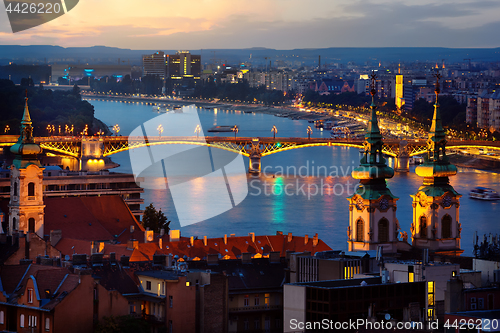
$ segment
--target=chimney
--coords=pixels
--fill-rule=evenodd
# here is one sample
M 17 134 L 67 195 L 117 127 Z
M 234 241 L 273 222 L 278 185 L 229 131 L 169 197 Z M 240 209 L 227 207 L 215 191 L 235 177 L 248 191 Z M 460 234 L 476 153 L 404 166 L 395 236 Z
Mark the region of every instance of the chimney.
M 173 266 L 172 265 L 172 261 L 173 257 L 171 253 L 169 253 L 166 257 L 166 265 L 164 266 L 169 267 Z
M 251 236 L 252 242 L 255 242 L 255 233 L 251 232 L 253 233 L 250 233 L 247 235 Z
M 247 253 L 242 253 L 242 263 L 251 263 L 252 255 L 251 253 L 245 252 Z
M 158 245 L 160 250 L 161 248 L 162 250 L 162 238 L 159 238 Z
M 129 240 L 127 243 L 127 249 L 129 250 L 133 250 L 137 248 L 138 248 L 139 241 L 138 243 L 138 241 L 133 239 L 134 240 Z
M 224 244 L 227 245 L 227 234 L 225 234 L 224 237 Z
M 144 243 L 148 243 L 153 241 L 154 239 L 154 232 L 153 230 L 149 230 L 149 227 L 148 229 L 144 231 Z
M 129 266 L 129 262 L 130 258 L 129 256 L 121 256 L 120 261 L 121 265 L 127 267 Z
M 163 228 L 161 228 L 160 231 L 160 237 L 163 237 L 165 233 L 165 229 Z
M 230 234 L 230 237 L 235 237 L 235 234 Z
M 169 234 L 170 238 L 170 241 L 179 241 L 181 236 L 181 234 L 180 230 L 170 230 Z
M 276 235 L 283 235 L 283 232 L 281 231 L 276 231 Z
M 53 246 L 55 246 L 59 241 L 62 237 L 62 231 L 60 230 L 51 230 L 50 233 L 50 244 Z
M 304 245 L 307 245 L 308 243 L 308 239 L 309 241 L 307 233 L 304 237 Z
M 204 236 L 203 243 L 204 241 L 204 246 L 207 246 L 208 242 L 207 240 L 207 236 Z
M 313 247 L 316 247 L 318 244 L 319 239 L 318 241 L 318 235 L 317 232 L 313 238 Z
M 194 236 L 191 236 L 190 239 L 190 245 L 193 246 L 194 244 Z
M 291 231 L 290 233 L 289 231 L 288 236 L 287 242 L 291 242 L 292 240 L 292 236 L 293 238 Z
M 280 251 L 272 251 L 271 253 L 270 251 L 269 257 L 270 263 L 279 263 L 280 261 Z

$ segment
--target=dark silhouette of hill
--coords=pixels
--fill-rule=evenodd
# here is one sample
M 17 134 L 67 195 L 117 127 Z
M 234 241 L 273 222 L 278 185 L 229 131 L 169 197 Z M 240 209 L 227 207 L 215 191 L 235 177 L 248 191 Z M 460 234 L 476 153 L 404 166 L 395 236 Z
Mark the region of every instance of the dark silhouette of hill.
M 440 62 L 443 58 L 447 63 L 464 62 L 464 58 L 470 58 L 474 61 L 500 61 L 500 48 L 462 48 L 414 47 L 347 48 L 339 47 L 308 49 L 278 50 L 258 47 L 243 49 L 217 49 L 189 50 L 195 54 L 202 54 L 203 63 L 213 59 L 231 64 L 247 61 L 251 58 L 252 62 L 257 64 L 266 62 L 266 57 L 272 60 L 296 60 L 304 62 L 307 66 L 316 64 L 320 55 L 322 63 L 342 63 L 353 62 L 359 64 L 363 64 L 368 61 L 375 62 Z M 0 45 L 0 65 L 5 65 L 11 62 L 19 64 L 70 63 L 117 64 L 119 60 L 121 64 L 141 65 L 142 54 L 152 54 L 158 50 L 134 50 L 103 46 L 83 47 L 70 47 L 66 48 L 58 46 L 42 45 L 25 46 L 13 45 Z M 161 50 L 167 53 L 174 53 L 178 50 Z

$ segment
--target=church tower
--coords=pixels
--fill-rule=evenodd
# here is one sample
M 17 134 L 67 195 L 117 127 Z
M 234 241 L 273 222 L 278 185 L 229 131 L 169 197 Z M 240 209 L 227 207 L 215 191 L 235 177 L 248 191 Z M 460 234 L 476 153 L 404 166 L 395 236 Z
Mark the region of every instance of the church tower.
M 31 232 L 38 234 L 42 239 L 44 236 L 44 214 L 43 193 L 43 169 L 37 157 L 42 151 L 41 147 L 34 142 L 32 124 L 28 108 L 28 99 L 26 96 L 24 111 L 20 129 L 20 136 L 16 144 L 13 145 L 10 150 L 15 156 L 11 170 L 11 187 L 9 207 L 9 229 L 8 234 L 11 235 L 17 231 L 26 233 Z
M 449 162 L 449 158 L 446 155 L 446 139 L 441 120 L 438 98 L 440 91 L 439 83 L 440 75 L 436 74 L 436 81 L 435 90 L 436 98 L 432 123 L 427 142 L 428 153 L 424 158 L 424 163 L 416 168 L 416 174 L 424 178 L 423 184 L 415 194 L 411 196 L 413 200 L 413 222 L 411 227 L 412 239 L 412 246 L 419 248 L 426 248 L 432 251 L 445 254 L 461 254 L 460 243 L 461 226 L 459 222 L 459 200 L 461 196 L 449 183 L 449 177 L 457 174 L 457 168 Z
M 376 250 L 379 245 L 383 247 L 383 253 L 397 253 L 398 233 L 399 225 L 396 215 L 397 199 L 387 187 L 386 179 L 394 177 L 394 170 L 387 165 L 382 153 L 383 141 L 378 125 L 374 100 L 376 75 L 372 72 L 371 79 L 371 93 L 372 97 L 371 114 L 364 143 L 364 153 L 359 166 L 353 170 L 352 177 L 360 180 L 360 184 L 353 195 L 347 198 L 349 202 L 349 218 L 348 237 L 349 251 L 359 251 Z

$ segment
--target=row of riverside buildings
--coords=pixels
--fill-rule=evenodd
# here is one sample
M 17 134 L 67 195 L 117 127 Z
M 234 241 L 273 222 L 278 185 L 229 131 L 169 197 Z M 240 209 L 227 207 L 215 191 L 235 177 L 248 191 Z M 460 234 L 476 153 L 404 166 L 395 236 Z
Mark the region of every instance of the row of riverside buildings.
M 318 330 L 318 323 L 330 323 L 329 331 L 349 331 L 350 327 L 336 327 L 335 323 L 354 321 L 366 323 L 353 331 L 370 331 L 370 323 L 385 321 L 395 325 L 399 322 L 422 323 L 421 332 L 431 331 L 434 326 L 457 320 L 497 320 L 500 316 L 500 258 L 486 259 L 462 257 L 460 247 L 459 196 L 447 179 L 456 173 L 456 168 L 447 161 L 446 142 L 440 120 L 437 85 L 434 119 L 429 136 L 429 151 L 426 161 L 415 171 L 425 180 L 413 197 L 414 212 L 410 244 L 407 233 L 400 230 L 396 215 L 398 198 L 392 194 L 385 181 L 395 172 L 387 166 L 381 153 L 383 144 L 373 102 L 371 117 L 365 139 L 365 152 L 353 175 L 364 187 L 349 197 L 348 252 L 334 251 L 315 234 L 300 236 L 278 232 L 274 235 L 256 235 L 238 236 L 231 234 L 216 238 L 183 237 L 178 229 L 157 233 L 144 229 L 122 196 L 112 192 L 96 196 L 80 192 L 75 197 L 67 187 L 68 196 L 49 196 L 44 183 L 44 168 L 37 159 L 42 149 L 34 142 L 27 98 L 19 140 L 10 150 L 16 156 L 9 170 L 10 196 L 0 201 L 4 222 L 0 231 L 0 332 L 94 332 L 107 316 L 127 316 L 148 324 L 151 332 L 302 332 Z M 376 94 L 372 77 L 372 97 Z M 452 326 L 448 332 L 459 331 Z

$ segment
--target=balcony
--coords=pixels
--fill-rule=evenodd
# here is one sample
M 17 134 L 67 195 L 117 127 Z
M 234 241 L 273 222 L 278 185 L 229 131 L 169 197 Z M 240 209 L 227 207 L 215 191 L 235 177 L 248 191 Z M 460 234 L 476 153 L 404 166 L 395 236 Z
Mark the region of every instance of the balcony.
M 229 312 L 237 313 L 246 312 L 270 311 L 273 310 L 281 310 L 283 309 L 282 305 L 261 305 L 257 306 L 253 306 L 239 307 L 229 308 Z

